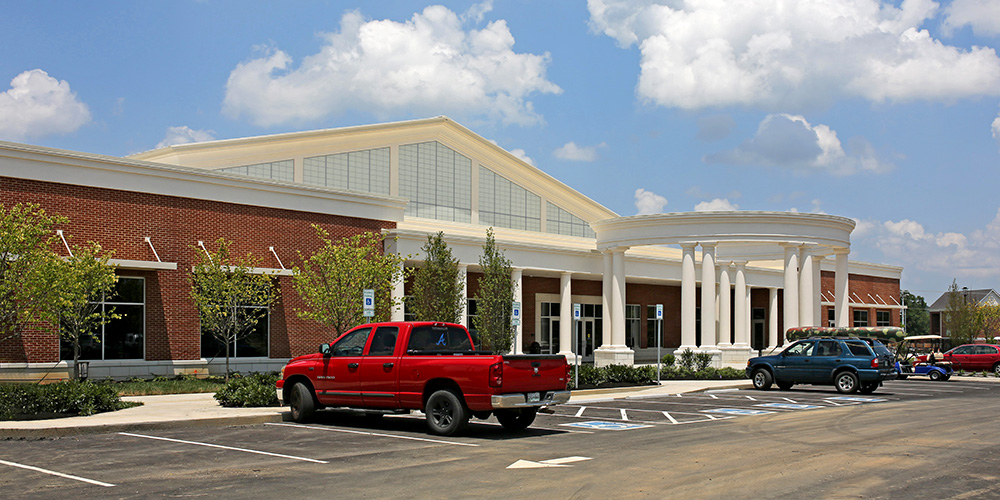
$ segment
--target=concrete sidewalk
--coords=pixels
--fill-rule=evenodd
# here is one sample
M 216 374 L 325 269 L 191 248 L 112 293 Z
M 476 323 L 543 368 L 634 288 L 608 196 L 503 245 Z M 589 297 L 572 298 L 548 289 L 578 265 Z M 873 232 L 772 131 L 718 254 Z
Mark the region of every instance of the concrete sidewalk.
M 80 434 L 223 425 L 249 425 L 290 420 L 288 407 L 242 408 L 228 408 L 220 406 L 211 393 L 128 397 L 123 400 L 143 402 L 142 406 L 94 415 L 42 420 L 0 422 L 0 438 L 13 439 L 52 437 Z M 659 386 L 630 387 L 573 391 L 570 404 L 628 398 L 640 398 L 671 394 L 751 387 L 750 380 L 684 380 L 680 381 L 665 381 Z

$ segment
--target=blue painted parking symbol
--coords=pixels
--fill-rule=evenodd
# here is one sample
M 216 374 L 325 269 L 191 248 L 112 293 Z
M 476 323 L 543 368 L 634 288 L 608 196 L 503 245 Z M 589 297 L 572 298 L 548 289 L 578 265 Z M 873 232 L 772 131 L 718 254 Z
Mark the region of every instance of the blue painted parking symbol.
M 775 413 L 771 411 L 747 409 L 733 408 L 717 408 L 715 409 L 701 410 L 702 412 L 711 413 L 719 413 L 733 415 L 753 415 L 768 414 Z
M 764 404 L 760 404 L 754 405 L 760 407 L 774 408 L 787 409 L 810 409 L 823 408 L 823 406 L 817 405 L 800 404 L 784 403 L 768 403 Z
M 881 398 L 855 397 L 843 396 L 837 397 L 830 397 L 825 399 L 830 400 L 843 401 L 866 402 L 883 402 L 888 400 Z
M 562 424 L 564 426 L 590 429 L 605 430 L 627 430 L 650 427 L 650 425 L 634 424 L 622 422 L 594 421 L 590 421 L 586 422 L 582 422 Z

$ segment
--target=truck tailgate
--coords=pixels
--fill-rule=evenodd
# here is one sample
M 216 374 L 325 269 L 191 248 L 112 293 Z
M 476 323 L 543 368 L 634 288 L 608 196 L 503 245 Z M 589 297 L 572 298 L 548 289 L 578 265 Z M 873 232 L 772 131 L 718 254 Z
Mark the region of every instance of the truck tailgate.
M 503 372 L 502 393 L 562 390 L 566 388 L 567 378 L 566 361 L 564 355 L 504 355 L 503 360 Z

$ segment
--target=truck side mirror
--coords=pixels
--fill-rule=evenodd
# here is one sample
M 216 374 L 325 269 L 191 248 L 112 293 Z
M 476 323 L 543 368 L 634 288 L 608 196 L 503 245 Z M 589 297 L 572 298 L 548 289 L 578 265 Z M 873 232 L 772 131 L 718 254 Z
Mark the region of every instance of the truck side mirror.
M 330 345 L 327 343 L 323 343 L 325 344 L 320 344 L 319 349 L 319 353 L 323 354 L 324 356 L 328 356 L 331 354 Z

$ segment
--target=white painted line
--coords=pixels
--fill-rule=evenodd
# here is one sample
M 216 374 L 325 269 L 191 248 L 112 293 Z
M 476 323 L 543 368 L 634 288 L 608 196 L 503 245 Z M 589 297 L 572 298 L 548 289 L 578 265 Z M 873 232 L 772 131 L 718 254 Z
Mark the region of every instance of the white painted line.
M 620 410 L 621 414 L 621 419 L 625 421 L 629 421 L 626 410 L 624 408 Z
M 781 398 L 790 403 L 797 404 L 798 402 L 789 398 Z
M 703 415 L 707 417 L 711 420 L 715 420 L 720 418 L 710 414 L 705 414 Z M 733 418 L 731 417 L 726 417 L 729 418 Z
M 713 394 L 709 394 L 709 396 L 713 399 L 718 399 L 718 396 L 717 396 Z
M 3 460 L 0 460 L 0 464 L 11 466 L 34 471 L 65 478 L 105 487 L 111 487 L 115 486 L 114 484 L 93 480 L 73 475 L 58 472 L 32 466 Z
M 281 426 L 328 431 L 372 436 L 393 438 L 426 442 L 455 445 L 461 446 L 478 447 L 478 444 L 458 442 L 408 436 L 360 431 L 328 427 L 322 427 L 305 425 L 281 423 L 267 423 L 264 425 Z
M 576 462 L 589 460 L 593 459 L 589 457 L 575 456 L 570 457 L 559 458 L 553 459 L 540 461 L 541 463 L 550 464 L 563 464 Z
M 678 422 L 669 412 L 665 411 L 661 412 L 666 418 L 670 420 L 672 424 L 677 424 Z
M 752 401 L 756 401 L 758 400 L 751 396 L 744 396 L 748 399 Z
M 175 439 L 162 437 L 123 432 L 119 432 L 118 434 L 127 436 L 172 442 L 224 449 L 277 457 L 310 462 L 326 464 L 330 462 L 320 460 L 281 454 L 256 450 L 226 446 L 208 443 Z
M 582 416 L 586 408 L 586 406 L 581 406 L 577 412 L 574 416 L 578 417 Z

